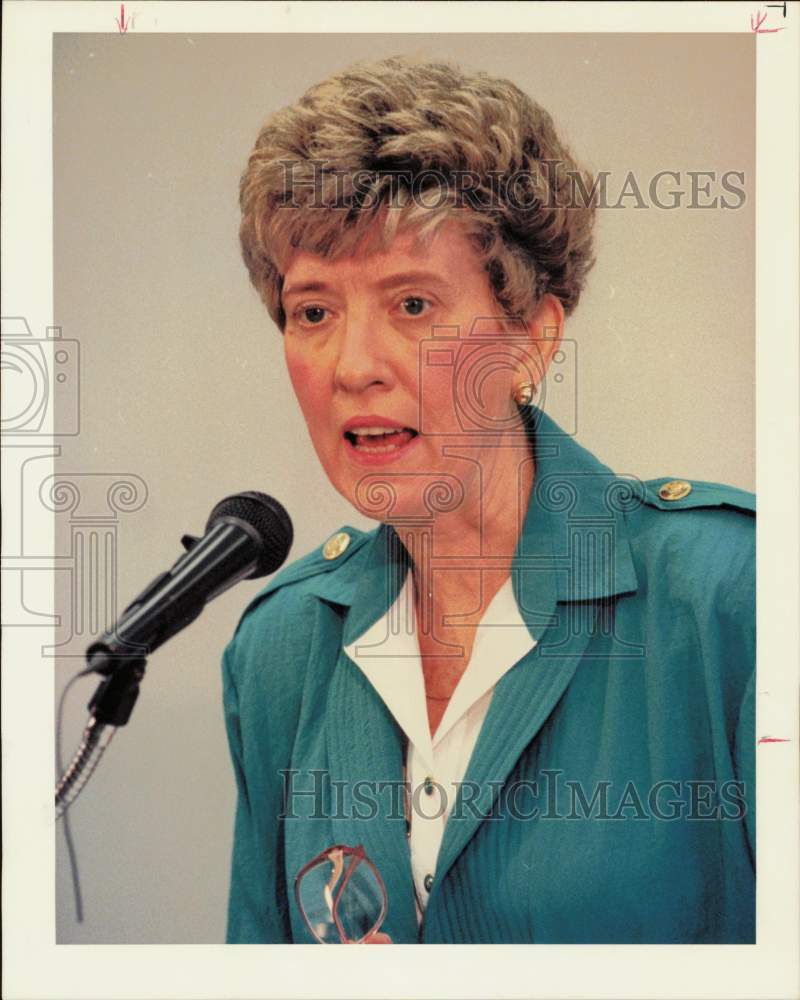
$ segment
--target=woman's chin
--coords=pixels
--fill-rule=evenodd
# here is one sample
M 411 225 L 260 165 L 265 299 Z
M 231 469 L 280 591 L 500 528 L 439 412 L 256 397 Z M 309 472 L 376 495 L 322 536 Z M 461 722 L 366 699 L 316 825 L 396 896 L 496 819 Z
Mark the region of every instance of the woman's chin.
M 389 477 L 381 478 L 377 476 L 369 483 L 359 482 L 356 494 L 348 498 L 357 512 L 368 519 L 383 523 L 405 522 L 411 520 L 415 522 L 425 521 L 433 516 L 431 511 L 421 499 L 418 493 L 411 494 L 404 489 L 397 489 Z

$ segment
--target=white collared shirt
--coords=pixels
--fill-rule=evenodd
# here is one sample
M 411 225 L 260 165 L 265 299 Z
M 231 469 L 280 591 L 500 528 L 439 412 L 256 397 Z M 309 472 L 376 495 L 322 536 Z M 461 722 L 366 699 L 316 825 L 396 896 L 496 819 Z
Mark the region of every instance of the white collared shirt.
M 464 775 L 490 704 L 495 685 L 503 675 L 536 645 L 517 607 L 510 576 L 497 592 L 476 628 L 472 654 L 433 737 L 430 733 L 421 656 L 417 637 L 412 576 L 410 572 L 393 606 L 366 632 L 344 648 L 347 655 L 360 667 L 408 738 L 406 773 L 411 795 L 409 845 L 420 920 L 428 898 L 447 819 L 453 807 L 458 786 Z

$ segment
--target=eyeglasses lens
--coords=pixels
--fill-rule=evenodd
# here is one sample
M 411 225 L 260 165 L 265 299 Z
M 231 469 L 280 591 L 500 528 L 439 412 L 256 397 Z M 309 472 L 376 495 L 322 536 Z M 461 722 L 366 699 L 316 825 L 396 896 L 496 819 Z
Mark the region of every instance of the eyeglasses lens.
M 299 898 L 309 923 L 318 939 L 324 943 L 343 943 L 334 918 L 334 908 L 347 941 L 358 942 L 376 928 L 380 920 L 383 907 L 383 891 L 369 863 L 337 851 L 308 871 L 299 882 Z

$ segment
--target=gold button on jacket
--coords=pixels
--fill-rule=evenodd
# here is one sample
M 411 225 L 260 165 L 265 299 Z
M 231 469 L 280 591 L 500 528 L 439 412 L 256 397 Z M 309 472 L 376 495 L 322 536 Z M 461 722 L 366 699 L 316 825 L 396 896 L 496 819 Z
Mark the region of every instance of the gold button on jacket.
M 350 543 L 350 535 L 345 532 L 339 532 L 330 538 L 326 543 L 323 549 L 323 555 L 326 560 L 332 560 L 337 558 L 346 550 Z
M 659 490 L 659 495 L 663 500 L 674 501 L 682 499 L 688 495 L 692 489 L 691 483 L 681 480 L 673 480 L 661 486 Z

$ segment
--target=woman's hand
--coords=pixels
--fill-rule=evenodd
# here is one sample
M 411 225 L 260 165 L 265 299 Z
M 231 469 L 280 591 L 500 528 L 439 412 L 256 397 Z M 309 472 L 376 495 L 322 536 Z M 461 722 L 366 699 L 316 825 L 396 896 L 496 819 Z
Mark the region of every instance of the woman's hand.
M 370 935 L 361 942 L 363 944 L 389 944 L 393 943 L 389 935 L 379 931 L 376 931 Z

